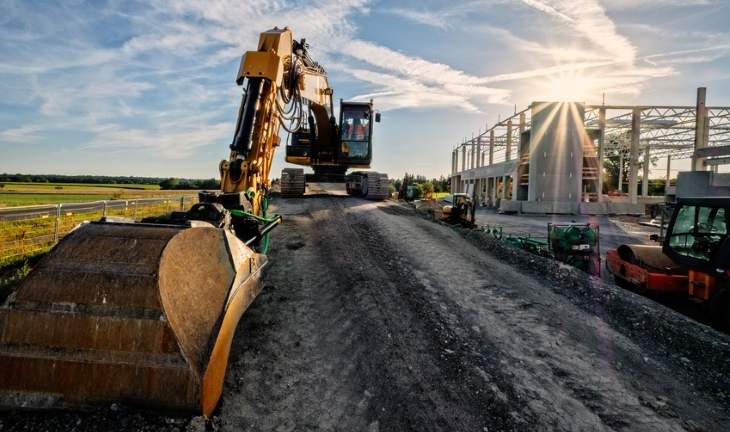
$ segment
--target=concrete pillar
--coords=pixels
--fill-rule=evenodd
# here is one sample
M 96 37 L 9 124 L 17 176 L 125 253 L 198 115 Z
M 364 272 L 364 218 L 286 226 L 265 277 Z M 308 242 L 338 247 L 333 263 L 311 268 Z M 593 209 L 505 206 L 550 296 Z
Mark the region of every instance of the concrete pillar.
M 472 151 L 471 158 L 471 169 L 476 168 L 477 158 L 477 149 L 476 142 L 472 137 L 471 146 L 471 153 Z
M 464 144 L 462 144 L 462 158 L 461 171 L 465 171 L 467 169 L 466 164 L 466 145 Z
M 482 138 L 480 134 L 478 137 L 477 135 L 477 168 L 480 168 L 483 164 L 484 166 L 484 158 L 482 154 Z
M 507 123 L 506 147 L 505 154 L 505 160 L 507 161 L 511 160 L 512 140 L 512 120 L 510 119 Z
M 670 186 L 671 170 L 671 154 L 668 154 L 667 157 L 666 180 L 665 178 L 665 196 L 666 194 L 669 186 Z
M 603 192 L 605 153 L 605 139 L 606 117 L 606 108 L 599 108 L 599 128 L 598 151 L 598 173 L 597 171 L 598 179 L 597 184 L 598 202 L 603 202 L 603 197 L 602 190 Z
M 707 146 L 706 131 L 707 125 L 706 94 L 706 87 L 701 87 L 697 89 L 696 117 L 694 151 Z M 692 171 L 700 171 L 705 170 L 704 159 L 693 155 L 692 160 Z
M 493 177 L 492 180 L 492 184 L 493 190 L 492 199 L 493 203 L 495 203 L 498 196 L 498 179 L 497 177 Z
M 515 168 L 512 180 L 512 200 L 517 200 L 520 180 L 519 175 L 520 170 L 519 169 L 522 155 L 520 146 L 522 134 L 525 129 L 525 114 L 520 112 L 519 117 L 519 132 L 516 150 L 516 158 L 518 161 Z
M 637 189 L 638 185 L 638 160 L 641 126 L 641 108 L 634 108 L 632 112 L 631 146 L 630 151 L 630 164 L 629 192 L 630 202 L 634 204 L 638 203 Z
M 508 195 L 507 190 L 508 192 L 508 184 L 509 176 L 503 176 L 502 179 L 502 197 L 503 199 L 507 199 Z
M 526 121 L 525 114 L 523 111 L 519 116 L 519 124 L 520 140 L 522 134 L 525 130 L 526 126 Z
M 453 178 L 454 174 L 455 176 L 456 170 L 455 162 L 456 160 L 456 150 L 452 150 L 451 172 Z
M 624 163 L 624 155 L 623 148 L 619 148 L 619 164 L 618 185 L 618 191 L 622 193 L 623 191 L 623 187 L 624 173 L 623 169 Z
M 650 147 L 648 144 L 645 148 L 644 162 L 643 167 L 642 190 L 642 196 L 647 197 L 649 196 L 649 176 L 650 154 Z
M 489 160 L 489 166 L 493 165 L 494 151 L 495 140 L 494 129 L 490 130 L 489 153 L 489 157 L 488 162 Z

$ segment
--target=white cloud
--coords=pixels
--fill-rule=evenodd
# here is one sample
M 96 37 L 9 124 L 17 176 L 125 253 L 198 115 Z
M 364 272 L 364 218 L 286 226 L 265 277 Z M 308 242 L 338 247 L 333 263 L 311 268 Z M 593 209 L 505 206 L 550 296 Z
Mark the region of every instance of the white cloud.
M 529 6 L 547 14 L 565 21 L 570 22 L 574 22 L 573 18 L 561 12 L 557 9 L 546 2 L 541 1 L 537 0 L 522 0 L 522 2 Z
M 730 44 L 722 44 L 713 46 L 692 49 L 680 50 L 644 56 L 643 60 L 652 65 L 690 64 L 697 63 L 705 63 L 717 60 L 730 55 Z
M 398 8 L 390 8 L 380 11 L 382 12 L 403 18 L 421 24 L 442 29 L 449 27 L 449 22 L 448 18 L 452 15 L 444 11 L 438 11 L 418 10 Z

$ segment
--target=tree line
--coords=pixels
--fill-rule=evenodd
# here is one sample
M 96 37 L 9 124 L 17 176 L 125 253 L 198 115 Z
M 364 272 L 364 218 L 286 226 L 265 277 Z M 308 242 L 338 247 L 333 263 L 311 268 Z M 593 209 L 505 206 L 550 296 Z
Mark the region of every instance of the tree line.
M 403 178 L 393 179 L 390 180 L 390 186 L 391 192 L 398 192 L 400 197 L 405 198 L 407 193 L 407 189 L 410 185 L 412 196 L 408 197 L 414 199 L 425 197 L 430 197 L 433 193 L 450 192 L 450 179 L 442 175 L 438 178 L 429 179 L 422 175 L 405 173 Z
M 219 189 L 219 181 L 215 179 L 196 179 L 152 177 L 120 176 L 80 175 L 34 174 L 16 174 L 4 173 L 0 175 L 0 182 L 51 183 L 88 184 L 152 185 L 159 185 L 161 189 L 169 190 L 176 189 Z

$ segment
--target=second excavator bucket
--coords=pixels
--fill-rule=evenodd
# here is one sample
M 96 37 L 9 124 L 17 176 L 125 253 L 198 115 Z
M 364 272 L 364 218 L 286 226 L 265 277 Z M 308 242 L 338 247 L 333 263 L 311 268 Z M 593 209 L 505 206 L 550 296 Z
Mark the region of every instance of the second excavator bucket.
M 111 223 L 85 223 L 59 243 L 38 265 L 0 308 L 0 405 L 8 407 L 56 408 L 90 405 L 115 401 L 193 411 L 210 416 L 220 398 L 231 342 L 239 319 L 261 289 L 261 272 L 267 262 L 266 256 L 255 252 L 229 231 L 200 222 L 187 226 Z

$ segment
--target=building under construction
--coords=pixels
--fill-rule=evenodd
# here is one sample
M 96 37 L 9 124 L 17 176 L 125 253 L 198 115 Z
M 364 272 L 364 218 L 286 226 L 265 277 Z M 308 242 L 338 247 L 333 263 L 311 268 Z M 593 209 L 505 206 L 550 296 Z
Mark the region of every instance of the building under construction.
M 705 107 L 705 88 L 699 88 L 696 106 L 658 106 L 590 105 L 568 102 L 534 102 L 527 108 L 499 122 L 484 132 L 458 145 L 452 152 L 451 192 L 466 192 L 475 195 L 480 202 L 507 212 L 585 214 L 643 214 L 645 204 L 656 202 L 663 198 L 649 196 L 649 171 L 652 158 L 667 157 L 667 185 L 672 160 L 692 158 L 692 170 L 716 169 L 720 165 L 730 163 L 730 107 Z M 610 156 L 620 157 L 618 185 L 628 181 L 628 192 L 609 190 L 604 185 L 604 159 Z M 628 169 L 624 172 L 623 158 L 628 158 Z

